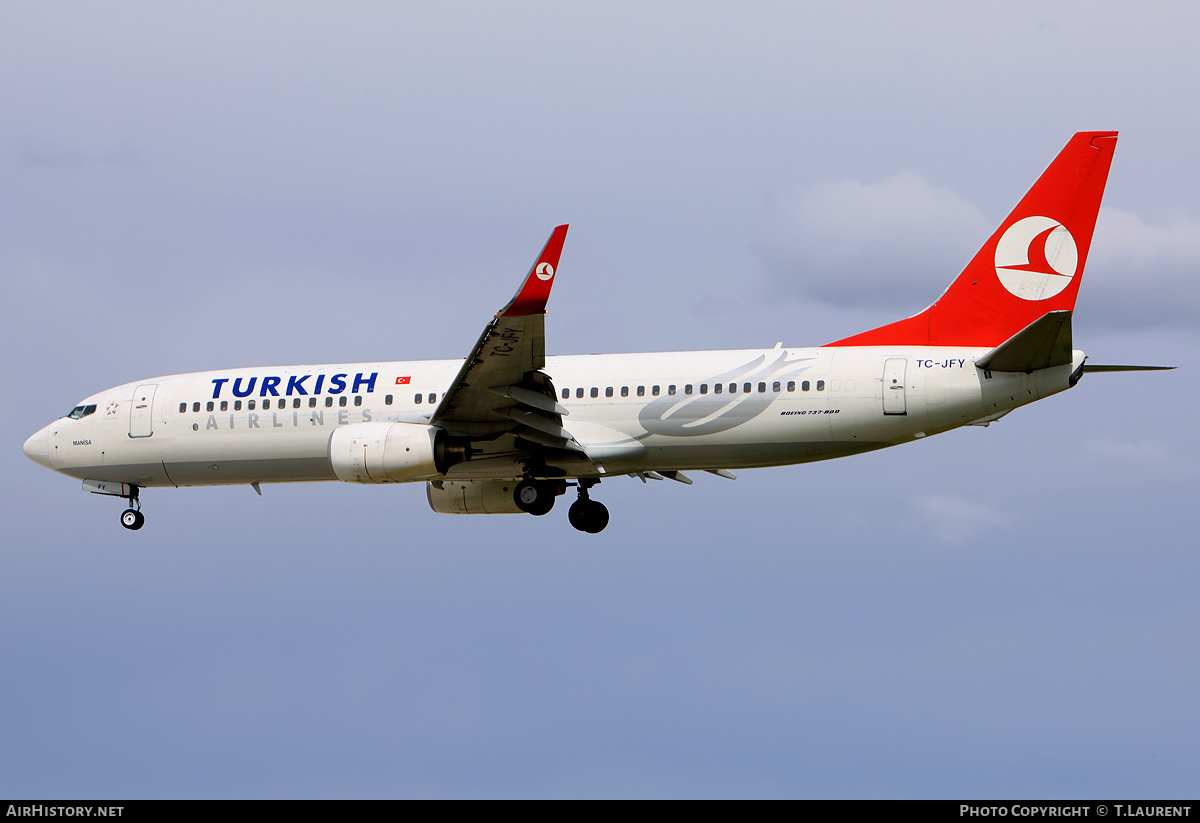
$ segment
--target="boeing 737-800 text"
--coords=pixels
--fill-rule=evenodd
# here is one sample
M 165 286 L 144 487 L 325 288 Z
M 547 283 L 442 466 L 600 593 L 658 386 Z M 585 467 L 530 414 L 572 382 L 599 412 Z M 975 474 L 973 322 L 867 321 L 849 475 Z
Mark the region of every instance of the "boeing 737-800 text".
M 595 534 L 608 525 L 608 510 L 588 494 L 601 480 L 618 475 L 692 482 L 683 472 L 694 469 L 733 479 L 731 470 L 817 461 L 896 445 L 966 425 L 988 424 L 1015 408 L 1072 387 L 1088 371 L 1140 368 L 1089 365 L 1072 344 L 1071 317 L 1117 137 L 1115 132 L 1086 132 L 1074 137 L 941 297 L 916 316 L 815 348 L 569 356 L 547 357 L 543 318 L 568 227 L 556 227 L 513 299 L 491 320 L 466 359 L 238 369 L 141 379 L 94 395 L 26 440 L 24 452 L 39 464 L 83 481 L 84 491 L 126 498 L 123 526 L 141 529 L 140 490 L 153 487 L 337 480 L 356 483 L 424 483 L 434 511 L 454 514 L 547 513 L 570 486 L 578 491 L 568 517 L 575 528 Z

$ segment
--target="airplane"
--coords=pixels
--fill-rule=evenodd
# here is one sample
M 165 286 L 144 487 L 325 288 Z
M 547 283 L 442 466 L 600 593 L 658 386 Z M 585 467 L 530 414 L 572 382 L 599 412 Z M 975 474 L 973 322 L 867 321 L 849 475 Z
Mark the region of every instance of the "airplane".
M 547 357 L 544 320 L 568 226 L 555 228 L 511 301 L 492 318 L 465 360 L 410 361 L 231 369 L 137 380 L 90 396 L 25 441 L 24 453 L 39 464 L 82 481 L 84 491 L 128 500 L 120 520 L 130 531 L 143 527 L 140 492 L 144 488 L 247 484 L 260 494 L 262 483 L 335 480 L 362 484 L 424 482 L 430 508 L 445 514 L 547 513 L 570 487 L 577 492 L 567 514 L 572 527 L 587 533 L 600 533 L 609 522 L 609 510 L 590 493 L 601 481 L 619 476 L 693 483 L 686 470 L 736 479 L 732 470 L 785 465 L 842 457 L 905 443 L 967 425 L 988 425 L 1019 407 L 1073 387 L 1085 373 L 1170 368 L 1153 366 L 1092 365 L 1072 344 L 1072 315 L 1118 133 L 1102 131 L 1077 133 L 944 293 L 920 314 L 817 347 Z

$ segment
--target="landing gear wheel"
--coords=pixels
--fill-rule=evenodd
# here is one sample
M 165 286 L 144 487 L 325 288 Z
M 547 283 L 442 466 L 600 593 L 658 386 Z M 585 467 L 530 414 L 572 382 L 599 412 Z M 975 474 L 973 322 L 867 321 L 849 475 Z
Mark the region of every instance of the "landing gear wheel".
M 574 528 L 587 533 L 594 534 L 601 532 L 609 523 L 609 513 L 607 509 L 602 503 L 586 498 L 580 498 L 569 507 L 568 516 L 569 521 Z
M 529 480 L 523 480 L 514 489 L 513 498 L 517 507 L 523 511 L 540 517 L 550 512 L 554 504 L 555 494 L 551 484 Z
M 127 509 L 121 515 L 121 523 L 126 529 L 133 530 L 139 530 L 144 524 L 144 516 L 140 511 L 133 509 Z

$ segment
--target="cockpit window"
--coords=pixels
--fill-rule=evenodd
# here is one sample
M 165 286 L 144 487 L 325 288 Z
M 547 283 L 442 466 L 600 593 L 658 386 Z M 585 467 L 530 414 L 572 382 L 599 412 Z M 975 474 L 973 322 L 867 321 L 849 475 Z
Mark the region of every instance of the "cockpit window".
M 88 405 L 81 405 L 74 408 L 67 416 L 71 419 L 76 420 L 94 413 L 97 408 L 95 404 L 90 404 Z

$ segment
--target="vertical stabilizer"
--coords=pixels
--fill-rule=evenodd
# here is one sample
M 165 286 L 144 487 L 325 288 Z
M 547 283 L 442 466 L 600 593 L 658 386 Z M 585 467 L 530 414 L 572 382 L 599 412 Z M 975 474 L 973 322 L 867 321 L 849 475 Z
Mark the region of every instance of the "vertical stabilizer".
M 915 316 L 828 344 L 832 346 L 911 345 L 960 346 L 997 346 L 1047 313 L 1073 310 L 1116 142 L 1117 132 L 1078 132 L 1070 141 L 954 282 L 932 306 Z

